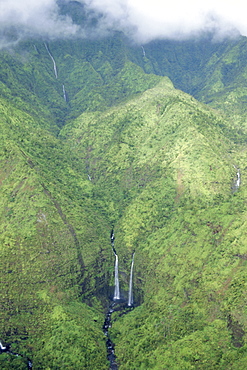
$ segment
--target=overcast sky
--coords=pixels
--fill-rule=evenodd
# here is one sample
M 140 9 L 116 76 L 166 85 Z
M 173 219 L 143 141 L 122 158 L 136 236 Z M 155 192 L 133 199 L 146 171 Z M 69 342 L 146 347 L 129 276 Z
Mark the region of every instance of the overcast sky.
M 243 35 L 247 36 L 247 3 L 242 0 L 165 0 L 78 0 L 82 3 L 89 9 L 102 13 L 103 16 L 98 27 L 101 33 L 105 30 L 113 28 L 124 31 L 134 39 L 139 42 L 144 43 L 156 38 L 181 38 L 193 36 L 204 31 L 210 31 L 214 30 L 218 36 L 223 35 L 230 35 L 237 31 Z M 73 35 L 78 35 L 85 37 L 83 26 L 75 25 L 69 17 L 62 17 L 59 13 L 59 9 L 56 0 L 0 0 L 0 31 L 2 35 L 2 44 L 3 42 L 3 35 L 6 29 L 14 29 L 20 37 L 31 34 L 36 35 L 38 34 L 44 37 L 67 37 Z

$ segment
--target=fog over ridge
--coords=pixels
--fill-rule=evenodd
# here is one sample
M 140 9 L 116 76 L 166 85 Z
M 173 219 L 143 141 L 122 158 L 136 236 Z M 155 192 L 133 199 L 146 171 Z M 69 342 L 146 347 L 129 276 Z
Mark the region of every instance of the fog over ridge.
M 148 0 L 144 2 L 140 0 L 80 0 L 76 1 L 62 0 L 41 0 L 37 2 L 30 0 L 0 0 L 0 46 L 18 39 L 25 37 L 38 35 L 48 39 L 57 38 L 98 36 L 106 34 L 111 30 L 117 30 L 122 31 L 137 42 L 144 43 L 157 38 L 184 39 L 208 31 L 213 32 L 218 36 L 226 36 L 240 34 L 247 35 L 247 25 L 245 18 L 247 7 L 241 0 L 210 0 L 202 2 L 194 0 L 175 0 L 171 2 L 166 0 Z M 72 17 L 62 12 L 60 8 L 69 4 L 84 5 L 84 11 L 88 14 L 100 15 L 94 28 L 87 32 L 87 25 L 83 22 L 80 24 L 73 22 Z

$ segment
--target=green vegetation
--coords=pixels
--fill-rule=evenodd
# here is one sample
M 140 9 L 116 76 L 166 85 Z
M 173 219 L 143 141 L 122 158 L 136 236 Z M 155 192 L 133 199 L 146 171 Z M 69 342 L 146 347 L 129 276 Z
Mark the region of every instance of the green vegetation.
M 110 244 L 110 231 L 114 225 L 120 269 L 120 285 L 123 295 L 127 296 L 129 273 L 132 254 L 135 250 L 134 297 L 137 307 L 124 315 L 114 311 L 111 332 L 120 369 L 245 369 L 247 356 L 246 331 L 246 266 L 247 256 L 246 227 L 247 219 L 246 160 L 245 63 L 246 38 L 215 43 L 159 41 L 145 46 L 145 56 L 140 46 L 130 46 L 121 33 L 102 40 L 50 41 L 47 46 L 56 62 L 58 77 L 54 72 L 54 65 L 43 41 L 33 40 L 20 44 L 13 50 L 0 52 L 0 221 L 1 318 L 0 323 L 0 341 L 11 344 L 12 351 L 24 355 L 20 358 L 7 353 L 0 354 L 1 369 L 26 369 L 26 358 L 32 358 L 34 369 L 107 369 L 105 339 L 102 328 L 114 281 L 114 258 Z M 238 167 L 241 175 L 240 188 L 236 186 Z

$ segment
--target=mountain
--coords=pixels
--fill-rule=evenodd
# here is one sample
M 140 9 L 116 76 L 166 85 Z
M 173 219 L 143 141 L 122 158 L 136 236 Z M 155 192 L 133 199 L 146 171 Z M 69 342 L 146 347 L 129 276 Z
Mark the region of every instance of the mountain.
M 246 158 L 245 57 L 247 48 L 246 37 L 215 42 L 211 36 L 188 41 L 156 41 L 142 46 L 133 44 L 119 32 L 104 38 L 78 40 L 52 40 L 30 39 L 0 53 L 1 157 L 0 175 L 1 209 L 1 301 L 0 341 L 20 357 L 4 351 L 0 356 L 1 369 L 24 369 L 29 358 L 36 369 L 108 369 L 105 338 L 102 328 L 114 289 L 114 258 L 110 237 L 113 228 L 118 257 L 121 295 L 127 298 L 131 260 L 135 250 L 134 281 L 134 308 L 128 311 L 121 306 L 112 315 L 112 326 L 109 330 L 120 369 L 246 369 L 246 271 L 247 250 L 245 234 L 247 214 L 245 181 Z M 73 2 L 72 12 L 76 17 L 78 4 Z M 97 21 L 92 14 L 89 29 Z M 61 11 L 68 11 L 64 2 Z

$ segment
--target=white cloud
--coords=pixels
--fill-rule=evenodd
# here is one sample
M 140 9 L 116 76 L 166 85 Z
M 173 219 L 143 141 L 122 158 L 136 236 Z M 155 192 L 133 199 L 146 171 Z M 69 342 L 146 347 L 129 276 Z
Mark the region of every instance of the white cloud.
M 155 38 L 180 38 L 189 37 L 204 31 L 213 31 L 224 35 L 231 32 L 235 29 L 243 35 L 247 35 L 247 23 L 245 19 L 247 12 L 247 5 L 241 0 L 209 0 L 205 1 L 195 0 L 104 0 L 78 0 L 87 7 L 86 8 L 103 14 L 97 27 L 102 31 L 113 28 L 123 31 L 130 35 L 138 41 L 145 42 Z M 41 0 L 37 1 L 31 0 L 0 0 L 0 30 L 2 33 L 7 29 L 13 28 L 18 31 L 19 35 L 36 34 L 46 37 L 65 37 L 73 35 L 79 35 L 84 36 L 83 27 L 73 24 L 71 18 L 59 15 L 59 7 L 56 0 Z M 69 0 L 64 0 L 64 2 L 69 2 Z
M 127 30 L 131 25 L 135 30 L 135 37 L 141 41 L 147 41 L 151 39 L 159 37 L 166 38 L 178 38 L 191 36 L 199 32 L 208 31 L 216 31 L 220 34 L 232 33 L 233 29 L 247 36 L 247 23 L 245 19 L 247 12 L 247 6 L 241 0 L 210 0 L 206 1 L 194 0 L 144 0 L 85 0 L 88 6 L 104 13 L 108 21 L 118 25 L 119 29 Z
M 38 1 L 28 0 L 0 0 L 0 29 L 2 32 L 8 30 L 14 30 L 23 35 L 39 35 L 53 37 L 62 37 L 72 35 L 78 31 L 78 27 L 73 24 L 72 20 L 68 17 L 62 17 L 59 13 L 59 9 L 55 0 L 42 0 Z

